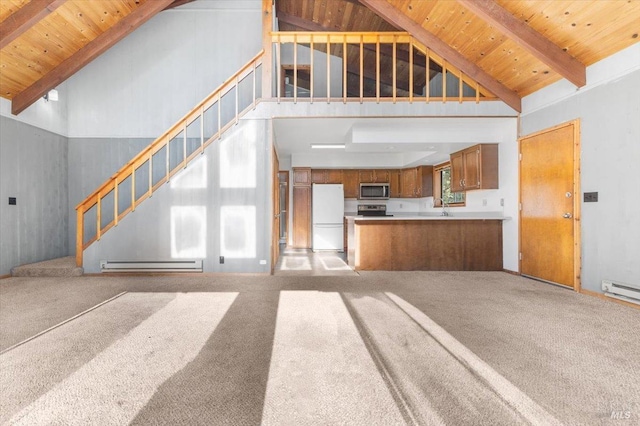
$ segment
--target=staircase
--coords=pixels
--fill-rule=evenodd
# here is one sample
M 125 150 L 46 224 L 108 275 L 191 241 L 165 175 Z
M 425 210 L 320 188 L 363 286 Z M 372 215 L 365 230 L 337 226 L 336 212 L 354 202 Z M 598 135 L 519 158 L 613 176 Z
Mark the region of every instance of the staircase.
M 12 277 L 64 277 L 81 276 L 83 273 L 83 268 L 77 266 L 74 258 L 70 256 L 61 258 L 44 261 L 36 263 L 23 265 L 12 268 L 11 273 Z

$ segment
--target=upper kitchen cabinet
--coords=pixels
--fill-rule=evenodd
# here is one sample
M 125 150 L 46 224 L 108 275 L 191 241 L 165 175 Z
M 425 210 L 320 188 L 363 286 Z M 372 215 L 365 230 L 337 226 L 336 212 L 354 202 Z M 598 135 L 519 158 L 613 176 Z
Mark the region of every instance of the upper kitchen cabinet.
M 401 198 L 402 196 L 401 188 L 402 188 L 402 170 L 389 170 L 390 180 L 389 178 L 390 186 L 390 198 Z
M 343 183 L 343 171 L 338 169 L 311 169 L 311 182 L 321 184 L 338 184 Z
M 293 186 L 300 185 L 310 186 L 312 182 L 311 177 L 311 168 L 293 168 Z
M 359 198 L 359 170 L 350 170 L 346 169 L 342 170 L 342 174 L 344 191 L 344 198 Z
M 403 169 L 401 173 L 402 180 L 401 185 L 401 198 L 418 198 L 432 196 L 433 194 L 433 166 L 420 166 L 415 168 Z
M 456 192 L 480 189 L 498 189 L 498 144 L 479 144 L 450 155 L 451 164 L 451 188 L 452 192 Z
M 368 169 L 364 170 L 359 170 L 359 183 L 389 183 L 390 177 L 389 170 L 373 169 Z

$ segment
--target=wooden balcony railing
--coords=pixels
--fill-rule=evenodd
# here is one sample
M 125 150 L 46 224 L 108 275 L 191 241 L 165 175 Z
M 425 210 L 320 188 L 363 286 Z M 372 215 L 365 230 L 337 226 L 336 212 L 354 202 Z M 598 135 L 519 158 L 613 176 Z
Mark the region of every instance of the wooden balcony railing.
M 360 33 L 326 32 L 273 32 L 271 39 L 274 49 L 274 57 L 277 73 L 276 94 L 278 101 L 357 101 L 399 101 L 460 101 L 496 100 L 496 96 L 405 32 Z
M 168 130 L 137 155 L 76 207 L 77 221 L 76 246 L 76 264 L 82 266 L 84 250 L 131 212 L 145 199 L 151 196 L 153 192 L 196 157 L 204 152 L 205 148 L 232 126 L 237 123 L 239 118 L 256 105 L 258 87 L 261 83 L 261 77 L 256 74 L 263 71 L 262 60 L 265 51 L 261 51 L 230 78 L 221 85 Z M 87 221 L 87 214 L 92 217 Z

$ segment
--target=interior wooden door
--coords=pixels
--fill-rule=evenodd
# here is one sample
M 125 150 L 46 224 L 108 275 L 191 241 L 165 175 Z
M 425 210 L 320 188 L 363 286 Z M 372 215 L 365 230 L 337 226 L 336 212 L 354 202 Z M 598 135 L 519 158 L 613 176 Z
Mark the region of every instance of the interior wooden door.
M 520 271 L 525 275 L 578 289 L 579 283 L 579 205 L 578 165 L 579 157 L 577 153 L 578 140 L 577 122 L 573 122 L 520 139 L 520 196 L 521 200 L 520 223 L 520 246 L 521 250 Z
M 279 170 L 279 160 L 275 148 L 273 149 L 272 172 L 272 191 L 273 213 L 273 218 L 271 242 L 271 273 L 273 274 L 275 267 L 280 255 L 279 241 L 280 227 L 280 193 Z

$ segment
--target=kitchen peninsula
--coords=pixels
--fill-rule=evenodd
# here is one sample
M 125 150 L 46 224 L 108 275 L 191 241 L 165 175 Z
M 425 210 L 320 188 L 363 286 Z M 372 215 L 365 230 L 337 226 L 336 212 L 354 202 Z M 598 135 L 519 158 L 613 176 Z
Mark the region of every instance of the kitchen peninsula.
M 505 218 L 499 213 L 493 214 L 462 214 L 454 216 L 410 215 L 382 217 L 346 216 L 348 238 L 347 239 L 348 263 L 355 270 L 389 270 L 400 271 L 423 270 L 476 271 L 503 270 L 502 243 L 502 223 Z

